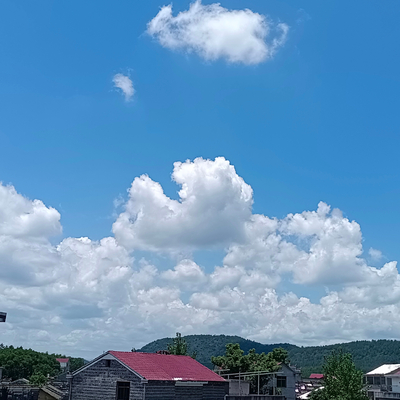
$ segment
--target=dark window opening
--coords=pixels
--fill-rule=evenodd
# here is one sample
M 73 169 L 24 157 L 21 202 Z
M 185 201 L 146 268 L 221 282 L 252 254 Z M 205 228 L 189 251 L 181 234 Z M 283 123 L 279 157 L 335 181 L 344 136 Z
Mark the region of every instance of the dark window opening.
M 130 392 L 130 382 L 117 382 L 117 395 L 116 400 L 129 400 Z
M 373 377 L 372 376 L 368 376 L 367 379 L 367 383 L 371 385 L 373 384 Z
M 373 384 L 376 385 L 384 385 L 385 383 L 385 377 L 383 376 L 377 376 L 373 377 Z
M 282 388 L 286 388 L 287 386 L 286 376 L 277 376 L 277 387 Z
M 105 366 L 109 368 L 110 366 L 111 368 L 111 360 L 105 360 Z

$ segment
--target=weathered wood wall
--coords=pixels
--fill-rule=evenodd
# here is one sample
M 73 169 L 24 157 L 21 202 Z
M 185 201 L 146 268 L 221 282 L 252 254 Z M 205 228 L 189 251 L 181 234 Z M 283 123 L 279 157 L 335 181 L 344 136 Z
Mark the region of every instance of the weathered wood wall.
M 118 381 L 130 381 L 131 388 L 130 391 L 130 400 L 143 400 L 143 385 L 138 377 L 123 366 L 117 360 L 111 360 L 109 368 L 106 364 L 106 360 L 101 360 L 82 371 L 73 377 L 72 386 L 72 400 L 116 400 L 116 389 Z

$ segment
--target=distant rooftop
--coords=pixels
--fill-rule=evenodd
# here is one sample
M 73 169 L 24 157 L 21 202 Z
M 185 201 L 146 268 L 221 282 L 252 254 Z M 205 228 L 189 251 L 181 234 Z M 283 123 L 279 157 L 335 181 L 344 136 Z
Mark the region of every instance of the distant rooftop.
M 400 364 L 385 364 L 367 373 L 366 375 L 382 375 L 393 374 L 399 371 L 396 370 L 400 370 Z
M 67 363 L 69 362 L 69 358 L 57 358 L 56 360 L 60 363 Z
M 322 374 L 314 373 L 310 375 L 309 379 L 323 379 L 324 377 L 324 375 Z

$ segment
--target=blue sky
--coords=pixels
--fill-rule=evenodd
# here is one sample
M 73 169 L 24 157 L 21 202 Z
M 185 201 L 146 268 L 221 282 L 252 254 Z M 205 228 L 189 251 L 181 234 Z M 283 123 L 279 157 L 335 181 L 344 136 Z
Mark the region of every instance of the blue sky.
M 11 185 L 26 198 L 42 200 L 47 207 L 54 207 L 61 215 L 62 232 L 48 238 L 55 247 L 62 239 L 86 237 L 96 241 L 114 234 L 111 227 L 124 207 L 114 210 L 114 200 L 121 195 L 126 207 L 129 202 L 127 191 L 135 177 L 145 174 L 162 186 L 167 196 L 177 200 L 179 187 L 170 179 L 174 161 L 225 157 L 254 192 L 253 213 L 284 219 L 288 214 L 316 210 L 320 201 L 340 209 L 345 217 L 361 225 L 363 257 L 370 267 L 381 267 L 387 262 L 399 260 L 398 230 L 400 215 L 397 211 L 400 200 L 398 155 L 400 119 L 399 108 L 399 25 L 397 19 L 400 8 L 399 1 L 279 1 L 224 1 L 220 5 L 228 10 L 249 10 L 269 18 L 272 27 L 281 22 L 290 27 L 286 39 L 271 58 L 249 65 L 243 62 L 230 62 L 225 56 L 209 59 L 184 47 L 174 51 L 146 32 L 147 24 L 169 3 L 158 0 L 109 2 L 103 1 L 2 2 L 0 6 L 0 111 L 0 181 Z M 215 265 L 221 265 L 228 243 L 221 240 L 222 245 L 209 248 L 190 246 L 191 258 L 210 274 Z M 292 291 L 317 303 L 329 285 L 321 281 L 310 286 L 292 283 L 291 272 L 286 271 L 277 293 Z M 137 257 L 158 258 L 158 268 L 172 268 L 177 258 L 141 244 L 137 247 L 124 246 Z M 113 76 L 123 74 L 131 79 L 135 92 L 130 102 L 113 85 Z M 250 330 L 238 333 L 263 341 L 279 339 L 275 336 Z M 190 1 L 173 1 L 173 15 L 189 10 Z M 354 338 L 392 335 L 388 332 L 371 334 L 357 327 Z M 138 343 L 158 337 L 156 327 L 152 333 L 142 336 Z M 382 252 L 382 257 L 371 258 L 367 251 L 372 247 Z M 222 333 L 220 328 L 210 326 L 208 332 Z M 183 323 L 159 335 L 187 326 Z M 350 334 L 330 341 L 352 339 Z M 17 323 L 11 329 L 27 329 Z M 337 290 L 335 282 L 328 290 Z M 111 344 L 108 336 L 103 345 Z M 90 325 L 84 318 L 79 322 Z

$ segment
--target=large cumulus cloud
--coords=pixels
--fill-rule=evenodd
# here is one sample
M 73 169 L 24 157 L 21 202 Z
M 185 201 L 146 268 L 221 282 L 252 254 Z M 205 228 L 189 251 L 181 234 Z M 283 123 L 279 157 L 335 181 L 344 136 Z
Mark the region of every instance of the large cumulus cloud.
M 0 185 L 0 301 L 4 310 L 9 312 L 8 322 L 2 326 L 2 341 L 46 350 L 76 354 L 89 358 L 108 348 L 128 349 L 139 346 L 153 339 L 179 331 L 186 333 L 217 333 L 236 334 L 266 342 L 285 341 L 303 344 L 318 344 L 347 340 L 396 336 L 400 324 L 394 316 L 400 313 L 400 278 L 395 260 L 379 268 L 370 266 L 363 255 L 361 226 L 321 201 L 314 211 L 291 214 L 282 219 L 252 213 L 253 191 L 224 157 L 209 161 L 199 158 L 193 161 L 175 163 L 172 178 L 179 187 L 177 199 L 167 198 L 161 185 L 145 175 L 133 180 L 124 209 L 116 219 L 113 228 L 115 236 L 93 241 L 88 238 L 65 238 L 55 246 L 49 239 L 61 233 L 60 213 L 38 200 L 30 200 L 20 194 L 11 186 Z M 216 250 L 225 252 L 225 256 L 213 267 L 201 265 L 193 254 Z M 312 299 L 296 294 L 296 288 L 323 287 L 326 292 L 322 297 Z M 289 281 L 292 292 L 282 290 Z M 134 260 L 135 250 L 141 250 L 138 259 Z

